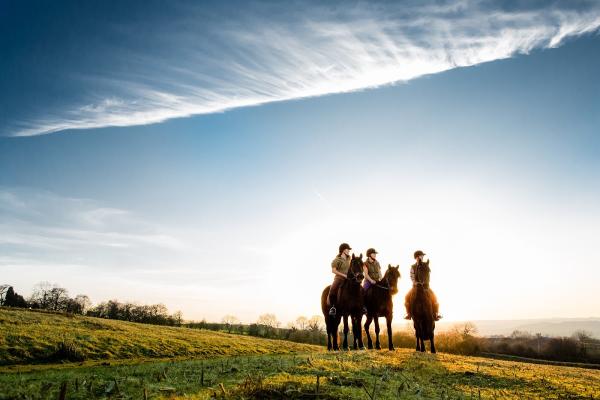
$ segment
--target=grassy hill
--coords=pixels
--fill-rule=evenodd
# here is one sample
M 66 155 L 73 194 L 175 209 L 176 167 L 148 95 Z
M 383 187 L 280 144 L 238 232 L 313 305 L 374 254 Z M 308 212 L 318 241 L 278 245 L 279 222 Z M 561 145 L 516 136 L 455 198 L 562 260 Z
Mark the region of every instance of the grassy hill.
M 270 399 L 288 398 L 355 399 L 494 399 L 550 398 L 600 399 L 600 370 L 537 364 L 443 354 L 419 354 L 409 349 L 328 353 L 314 346 L 205 331 L 151 326 L 129 323 L 24 311 L 0 309 L 0 356 L 5 365 L 0 368 L 0 399 L 57 399 L 63 391 L 66 399 L 114 398 L 129 399 L 196 399 L 221 398 Z M 61 344 L 65 336 L 90 359 L 106 361 L 27 365 L 22 364 L 43 359 Z M 149 356 L 171 359 L 152 361 Z
M 227 355 L 246 355 L 318 351 L 319 347 L 276 340 L 263 340 L 247 336 L 233 335 L 218 332 L 174 327 L 167 327 L 79 316 L 71 316 L 18 309 L 0 308 L 0 365 L 5 365 L 68 361 L 99 360 L 127 360 L 143 358 L 204 358 Z

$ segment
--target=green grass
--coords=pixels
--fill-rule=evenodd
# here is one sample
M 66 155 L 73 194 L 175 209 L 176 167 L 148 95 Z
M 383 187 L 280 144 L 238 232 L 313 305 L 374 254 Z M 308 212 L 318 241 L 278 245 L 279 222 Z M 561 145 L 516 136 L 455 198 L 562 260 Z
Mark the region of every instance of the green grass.
M 0 308 L 0 365 L 8 365 L 87 360 L 124 360 L 158 358 L 204 358 L 227 355 L 245 355 L 316 351 L 320 347 L 277 340 L 264 340 L 252 337 L 210 331 L 176 327 L 167 327 L 87 317 L 38 312 L 19 309 Z
M 491 399 L 554 398 L 583 399 L 600 398 L 600 371 L 596 370 L 443 354 L 421 354 L 409 349 L 328 353 L 317 347 L 286 342 L 178 328 L 167 328 L 93 319 L 2 309 L 0 313 L 1 355 L 11 354 L 13 362 L 28 363 L 33 353 L 28 347 L 39 347 L 47 352 L 66 335 L 85 351 L 86 357 L 97 360 L 78 363 L 6 365 L 0 368 L 0 399 L 57 399 L 64 384 L 67 399 L 160 399 L 246 398 L 251 399 L 316 398 L 318 379 L 318 399 Z M 153 350 L 156 357 L 180 357 L 167 360 L 153 360 L 135 346 Z M 8 335 L 24 335 L 23 340 L 9 339 L 19 346 L 18 352 L 11 350 Z M 110 354 L 108 361 L 101 361 L 106 354 Z M 95 345 L 84 345 L 87 340 Z
M 57 369 L 49 367 L 45 369 L 24 373 L 16 372 L 0 374 L 0 398 L 57 399 L 62 383 L 66 384 L 67 399 L 113 398 L 142 399 L 145 391 L 148 398 L 203 399 L 214 397 L 227 398 L 315 398 L 319 378 L 319 398 L 374 399 L 479 399 L 565 398 L 574 399 L 598 398 L 600 394 L 600 371 L 594 370 L 523 363 L 441 354 L 417 354 L 407 349 L 393 351 L 369 351 L 286 355 L 232 356 L 208 359 L 109 366 L 74 366 Z

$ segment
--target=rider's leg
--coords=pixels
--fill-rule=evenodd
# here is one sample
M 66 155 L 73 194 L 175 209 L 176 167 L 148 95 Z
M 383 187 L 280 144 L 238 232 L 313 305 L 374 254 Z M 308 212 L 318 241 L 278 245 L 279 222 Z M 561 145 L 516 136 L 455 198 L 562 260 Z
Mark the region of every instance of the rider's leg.
M 429 289 L 432 303 L 433 312 L 435 320 L 437 320 L 441 319 L 441 315 L 439 313 L 439 303 L 435 294 L 431 289 Z
M 329 294 L 328 297 L 328 303 L 330 306 L 329 315 L 336 315 L 337 310 L 336 309 L 337 300 L 339 288 L 343 282 L 343 278 L 338 276 L 336 276 L 330 288 Z

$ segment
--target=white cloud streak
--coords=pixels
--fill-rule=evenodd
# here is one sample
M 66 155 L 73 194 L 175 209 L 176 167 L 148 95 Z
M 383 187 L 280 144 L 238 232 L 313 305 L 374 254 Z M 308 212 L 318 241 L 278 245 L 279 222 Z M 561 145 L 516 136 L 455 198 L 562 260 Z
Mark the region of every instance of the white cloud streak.
M 558 47 L 566 38 L 596 31 L 600 26 L 600 3 L 585 3 L 573 9 L 567 3 L 548 3 L 540 8 L 508 10 L 487 2 L 472 0 L 439 5 L 418 2 L 414 5 L 392 3 L 376 5 L 366 4 L 349 7 L 344 11 L 323 6 L 287 11 L 287 17 L 278 18 L 278 9 L 261 17 L 262 6 L 249 9 L 244 19 L 207 25 L 193 22 L 203 10 L 186 9 L 180 25 L 174 25 L 158 37 L 149 36 L 161 44 L 146 42 L 147 48 L 171 49 L 167 58 L 144 49 L 114 49 L 113 56 L 126 58 L 130 67 L 127 71 L 105 71 L 82 78 L 88 93 L 80 104 L 26 121 L 15 136 L 37 135 L 65 130 L 150 124 L 181 117 L 219 112 L 234 108 L 287 100 L 354 91 L 407 81 L 425 75 L 510 57 L 516 54 L 526 54 L 534 49 Z M 135 25 L 128 32 L 135 32 Z

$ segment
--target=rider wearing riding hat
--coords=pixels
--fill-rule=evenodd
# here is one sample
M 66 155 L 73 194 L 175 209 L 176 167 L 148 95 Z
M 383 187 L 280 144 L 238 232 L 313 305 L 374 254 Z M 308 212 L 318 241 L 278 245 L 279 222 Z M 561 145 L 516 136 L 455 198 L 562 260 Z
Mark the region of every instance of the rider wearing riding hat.
M 381 279 L 381 268 L 379 263 L 376 259 L 376 255 L 379 253 L 373 248 L 369 248 L 366 253 L 367 259 L 363 265 L 363 270 L 365 278 L 364 284 L 363 286 L 365 291 L 372 285 Z
M 338 292 L 343 282 L 347 279 L 347 275 L 350 265 L 350 253 L 351 247 L 346 243 L 340 244 L 338 254 L 331 263 L 332 272 L 335 276 L 328 295 L 328 303 L 331 307 L 329 311 L 329 315 L 336 316 L 336 304 Z
M 416 261 L 411 267 L 410 276 L 413 283 L 413 287 L 405 297 L 405 305 L 407 314 L 404 318 L 409 320 L 412 318 L 411 311 L 411 303 L 415 288 L 418 284 L 422 284 L 424 288 L 428 290 L 429 292 L 432 303 L 434 318 L 436 321 L 442 318 L 439 312 L 439 304 L 436 296 L 429 286 L 429 275 L 430 271 L 429 266 L 429 262 L 423 262 L 423 258 L 426 254 L 420 250 L 414 251 L 414 257 Z M 426 272 L 428 273 L 421 273 L 421 271 Z

